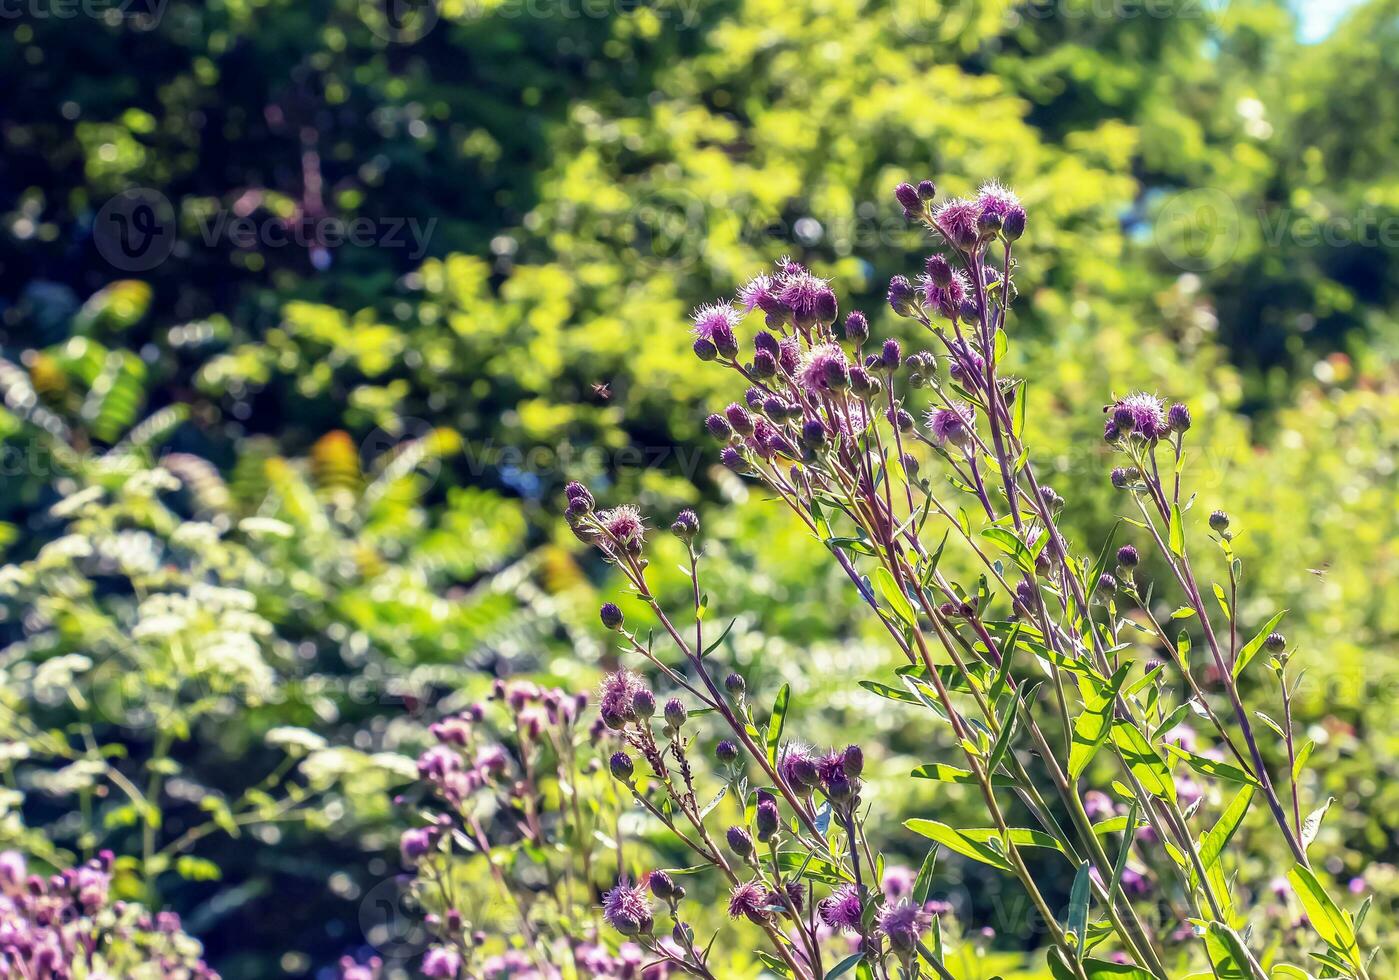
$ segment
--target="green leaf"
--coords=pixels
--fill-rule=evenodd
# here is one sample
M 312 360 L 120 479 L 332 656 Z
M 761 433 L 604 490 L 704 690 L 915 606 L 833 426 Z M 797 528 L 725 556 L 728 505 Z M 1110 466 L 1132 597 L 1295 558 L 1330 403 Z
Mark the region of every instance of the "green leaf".
M 1087 923 L 1091 891 L 1088 861 L 1084 861 L 1079 864 L 1071 889 L 1068 918 L 1066 923 L 1068 933 L 1074 936 L 1077 958 L 1082 962 L 1087 930 Z
M 1178 557 L 1183 556 L 1185 540 L 1182 515 L 1178 504 L 1172 504 L 1170 515 L 1169 534 L 1169 548 Z
M 1081 775 L 1107 737 L 1111 727 L 1111 717 L 1116 698 L 1130 670 L 1130 663 L 1118 668 L 1105 688 L 1101 689 L 1075 721 L 1068 767 L 1069 775 L 1076 779 Z
M 1249 784 L 1257 784 L 1257 780 L 1236 766 L 1214 760 L 1192 753 L 1173 743 L 1168 742 L 1163 745 L 1169 753 L 1183 760 L 1193 769 L 1202 774 L 1234 782 Z
M 1294 781 L 1299 779 L 1315 748 L 1316 744 L 1314 740 L 1308 739 L 1297 753 L 1292 769 L 1292 777 Z
M 1125 720 L 1116 720 L 1112 727 L 1112 737 L 1115 745 L 1136 778 L 1150 794 L 1174 802 L 1176 798 L 1176 789 L 1172 775 L 1161 756 L 1150 744 L 1141 732 Z
M 1238 678 L 1262 647 L 1268 636 L 1276 627 L 1288 610 L 1284 609 L 1280 611 L 1267 621 L 1262 628 L 1240 651 L 1233 667 L 1233 677 Z
M 914 904 L 920 907 L 926 904 L 927 898 L 932 885 L 933 874 L 936 863 L 938 845 L 934 844 L 929 849 L 915 880 L 912 892 L 912 897 Z
M 1313 976 L 1302 969 L 1290 964 L 1280 964 L 1273 967 L 1271 974 L 1271 980 L 1316 980 Z
M 881 593 L 899 618 L 906 624 L 915 627 L 917 622 L 912 605 L 894 577 L 885 567 L 881 566 L 876 571 L 876 578 Z
M 1011 866 L 1003 855 L 983 842 L 973 840 L 961 831 L 942 823 L 927 819 L 912 819 L 905 822 L 905 826 L 914 832 L 933 840 L 954 852 L 1005 871 L 1012 871 Z
M 926 764 L 911 771 L 911 777 L 965 785 L 979 785 L 972 771 L 944 764 Z M 993 786 L 1010 788 L 1018 785 L 1012 777 L 1002 774 L 992 774 L 990 779 Z
M 922 704 L 921 700 L 908 690 L 896 688 L 871 680 L 860 680 L 859 686 L 879 696 L 892 700 L 912 704 Z
M 1252 975 L 1247 956 L 1240 938 L 1232 929 L 1220 922 L 1210 922 L 1207 928 L 1204 937 L 1207 954 L 1216 977 L 1220 980 L 1249 980 Z
M 985 769 L 989 773 L 994 773 L 1000 764 L 1013 741 L 1014 737 L 1019 725 L 1019 714 L 1020 698 L 1015 698 L 1011 702 L 997 739 L 989 755 Z M 1030 690 L 1026 695 L 1027 699 L 1033 695 L 1034 691 Z
M 1034 570 L 1034 558 L 1029 549 L 1015 534 L 1005 528 L 997 527 L 989 527 L 982 530 L 980 536 L 993 544 L 1002 551 L 1012 556 L 1017 565 L 1024 571 L 1032 574 Z
M 767 728 L 767 736 L 766 741 L 769 764 L 775 765 L 780 741 L 785 724 L 785 719 L 790 700 L 790 685 L 784 683 L 777 694 Z
M 1152 974 L 1140 967 L 1091 958 L 1082 961 L 1083 973 L 1091 980 L 1153 980 Z M 1047 960 L 1053 980 L 1077 980 L 1078 975 L 1062 958 L 1062 953 L 1056 948 L 1051 948 L 1047 954 Z
M 1334 797 L 1329 797 L 1325 802 L 1311 812 L 1304 821 L 1301 830 L 1301 844 L 1304 852 L 1309 848 L 1310 844 L 1314 841 L 1320 830 L 1322 822 L 1330 807 L 1334 801 Z
M 1325 942 L 1358 968 L 1361 964 L 1360 953 L 1352 925 L 1348 917 L 1332 900 L 1311 870 L 1299 864 L 1289 871 L 1287 877 L 1300 901 L 1315 931 Z

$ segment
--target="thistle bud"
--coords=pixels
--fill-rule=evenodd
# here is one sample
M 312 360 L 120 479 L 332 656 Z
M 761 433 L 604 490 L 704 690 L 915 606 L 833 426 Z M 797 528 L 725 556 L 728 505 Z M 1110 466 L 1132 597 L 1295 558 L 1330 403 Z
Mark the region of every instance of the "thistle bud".
M 739 857 L 746 858 L 754 854 L 754 842 L 749 833 L 744 828 L 734 825 L 727 830 L 726 837 L 728 845 Z
M 845 774 L 853 779 L 861 776 L 864 766 L 863 750 L 857 745 L 852 744 L 846 747 L 841 757 L 841 767 Z
M 780 826 L 780 815 L 775 801 L 768 799 L 760 802 L 756 809 L 755 821 L 759 842 L 768 843 L 776 834 Z
M 702 337 L 696 339 L 693 344 L 692 348 L 697 357 L 701 360 L 706 362 L 715 360 L 719 352 L 717 347 L 711 340 Z
M 1117 588 L 1117 583 L 1115 578 L 1110 574 L 1105 572 L 1100 577 L 1096 585 L 1097 590 L 1104 595 L 1109 595 L 1115 592 Z
M 845 330 L 845 338 L 854 345 L 858 346 L 864 343 L 869 337 L 869 327 L 867 319 L 860 311 L 856 310 L 848 314 L 844 322 Z
M 933 254 L 926 259 L 925 270 L 933 285 L 941 289 L 947 289 L 953 280 L 953 269 L 946 257 L 941 254 Z
M 871 378 L 863 367 L 857 365 L 850 368 L 850 382 L 852 392 L 858 396 L 865 397 L 877 393 L 879 382 Z
M 1216 510 L 1210 514 L 1208 521 L 1211 528 L 1218 533 L 1223 533 L 1230 527 L 1230 519 L 1226 512 L 1220 510 Z
M 1121 489 L 1126 489 L 1139 478 L 1140 472 L 1136 467 L 1119 467 L 1113 469 L 1111 473 L 1111 481 L 1114 487 Z
M 699 519 L 693 510 L 687 508 L 679 512 L 671 527 L 671 532 L 684 541 L 689 542 L 699 533 Z
M 988 238 L 993 237 L 1000 232 L 1003 226 L 1003 217 L 998 213 L 988 210 L 984 210 L 978 217 L 977 222 L 978 230 L 982 236 Z
M 1285 635 L 1279 632 L 1271 632 L 1266 638 L 1264 642 L 1264 649 L 1273 654 L 1282 652 L 1286 646 L 1286 640 Z
M 608 602 L 602 604 L 599 612 L 601 621 L 606 628 L 612 630 L 620 630 L 625 619 L 622 610 L 614 603 Z
M 728 674 L 724 681 L 725 688 L 733 697 L 738 698 L 744 695 L 746 688 L 746 684 L 743 677 L 739 674 L 735 672 Z
M 683 727 L 687 720 L 688 716 L 687 710 L 679 698 L 670 698 L 664 706 L 664 718 L 667 725 L 677 731 Z
M 661 900 L 667 900 L 675 896 L 676 886 L 674 880 L 668 873 L 662 870 L 652 871 L 647 878 L 647 882 L 653 894 Z
M 1025 231 L 1027 216 L 1024 208 L 1017 205 L 1010 208 L 1004 216 L 1001 231 L 1006 240 L 1013 242 L 1019 239 Z
M 1131 545 L 1123 545 L 1117 552 L 1117 561 L 1119 565 L 1125 568 L 1132 568 L 1138 565 L 1140 560 L 1140 556 L 1137 549 Z
M 902 276 L 896 276 L 891 279 L 888 289 L 887 299 L 892 311 L 901 316 L 910 316 L 917 307 L 917 293 L 908 279 Z
M 720 458 L 721 463 L 728 469 L 735 472 L 743 472 L 746 468 L 746 464 L 741 453 L 732 446 L 727 446 L 721 451 Z
M 734 431 L 743 436 L 751 436 L 754 430 L 752 418 L 744 408 L 736 403 L 731 403 L 725 410 L 725 417 Z
M 738 747 L 731 741 L 726 739 L 719 742 L 716 748 L 716 757 L 721 763 L 730 764 L 738 760 L 739 754 Z
M 911 184 L 905 182 L 897 185 L 894 191 L 894 195 L 898 203 L 904 208 L 906 212 L 913 213 L 921 210 L 922 202 L 917 189 Z
M 722 415 L 712 414 L 706 418 L 705 426 L 710 435 L 718 439 L 727 440 L 733 436 L 733 429 Z
M 920 468 L 920 464 L 916 457 L 910 454 L 906 453 L 901 456 L 900 461 L 902 467 L 907 477 L 911 480 L 916 479 Z
M 824 323 L 832 323 L 836 320 L 838 312 L 838 301 L 834 292 L 828 288 L 820 291 L 815 297 L 815 312 L 818 321 Z
M 890 338 L 883 343 L 880 356 L 880 364 L 885 370 L 892 371 L 899 369 L 902 360 L 901 347 L 896 339 Z
M 928 179 L 924 179 L 918 183 L 916 190 L 919 200 L 923 202 L 931 202 L 936 196 L 936 188 L 934 182 Z
M 803 444 L 813 449 L 818 448 L 826 442 L 827 435 L 825 425 L 819 418 L 808 418 L 803 424 L 801 432 L 801 439 Z
M 1187 406 L 1182 403 L 1175 403 L 1169 409 L 1167 415 L 1167 424 L 1172 431 L 1182 433 L 1188 430 L 1192 423 L 1191 415 Z
M 757 351 L 754 356 L 752 367 L 753 372 L 757 377 L 766 379 L 773 377 L 777 374 L 778 364 L 776 356 L 766 351 Z
M 619 780 L 624 781 L 630 780 L 634 772 L 633 762 L 629 755 L 622 751 L 617 751 L 610 757 L 610 769 L 613 776 Z
M 644 688 L 635 692 L 632 697 L 632 707 L 635 714 L 641 718 L 649 718 L 654 715 L 656 708 L 656 699 L 652 692 Z
M 574 481 L 568 483 L 565 488 L 565 495 L 570 504 L 580 501 L 586 510 L 592 510 L 596 503 L 590 491 L 581 483 Z

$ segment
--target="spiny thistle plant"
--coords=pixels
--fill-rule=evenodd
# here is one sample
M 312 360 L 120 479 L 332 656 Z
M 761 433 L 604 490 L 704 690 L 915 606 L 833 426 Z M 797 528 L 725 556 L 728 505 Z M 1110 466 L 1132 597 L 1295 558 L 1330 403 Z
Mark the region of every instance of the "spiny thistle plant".
M 587 714 L 588 697 L 519 680 L 496 683 L 489 703 L 476 703 L 430 726 L 435 743 L 418 757 L 419 782 L 404 798 L 418 808 L 422 819 L 400 836 L 402 862 L 414 872 L 410 890 L 435 940 L 419 964 L 426 977 L 552 977 L 566 963 L 572 976 L 592 978 L 639 976 L 644 951 L 633 943 L 611 952 L 599 939 L 601 918 L 592 882 L 616 874 L 621 844 L 616 823 L 621 804 L 598 755 L 611 740 L 601 722 Z M 348 964 L 341 968 L 345 980 L 378 975 L 376 964 Z M 499 948 L 491 934 L 518 934 L 520 947 Z M 663 980 L 664 971 L 646 974 L 647 980 Z
M 1102 477 L 1120 490 L 1137 543 L 1086 550 L 1067 538 L 1060 519 L 1068 501 L 1045 483 L 1025 440 L 1028 381 L 1005 373 L 1016 262 L 1027 214 L 1014 193 L 992 182 L 974 198 L 939 203 L 932 181 L 896 188 L 897 203 L 939 243 L 916 282 L 898 275 L 888 287 L 889 307 L 925 330 L 928 349 L 906 354 L 896 339 L 875 342 L 859 310 L 839 318 L 837 297 L 826 281 L 790 259 L 694 316 L 695 354 L 738 375 L 745 395 L 706 420 L 727 468 L 763 483 L 819 539 L 905 659 L 894 684 L 865 683 L 941 735 L 950 756 L 921 766 L 914 776 L 975 788 L 988 822 L 980 828 L 912 818 L 905 827 L 935 842 L 910 890 L 895 899 L 879 888 L 884 859 L 865 832 L 873 817 L 862 797 L 863 750 L 857 746 L 816 753 L 787 737 L 787 689 L 763 718 L 740 676 L 719 666 L 724 635 L 709 631 L 696 514 L 684 510 L 670 528 L 686 545 L 693 590 L 684 618 L 663 608 L 648 582 L 647 525 L 632 505 L 599 511 L 587 487 L 569 486 L 566 518 L 578 537 L 603 551 L 679 653 L 673 657 L 606 603 L 600 615 L 626 650 L 674 691 L 667 699 L 626 668 L 608 678 L 598 706 L 603 722 L 626 742 L 610 761 L 612 775 L 699 860 L 693 871 L 722 877 L 732 918 L 750 921 L 765 941 L 759 958 L 777 974 L 812 979 L 842 975 L 953 980 L 940 907 L 927 903 L 939 847 L 1015 878 L 1036 913 L 1055 980 L 1113 977 L 1370 978 L 1373 958 L 1357 938 L 1369 901 L 1352 914 L 1332 894 L 1308 851 L 1327 808 L 1302 801 L 1298 780 L 1310 751 L 1292 724 L 1293 657 L 1273 615 L 1254 636 L 1239 624 L 1241 568 L 1226 513 L 1209 515 L 1210 541 L 1221 551 L 1228 581 L 1202 586 L 1186 478 L 1189 408 L 1138 392 L 1108 406 L 1104 450 L 1122 461 Z M 614 929 L 675 970 L 715 978 L 709 944 L 689 923 L 678 873 L 657 869 L 641 880 L 621 879 L 602 901 Z M 1301 937 L 1252 916 L 1276 883 L 1243 880 L 1228 845 L 1255 810 L 1289 858 L 1285 884 L 1310 927 Z M 713 767 L 742 814 L 731 827 L 713 828 L 690 731 L 702 712 L 726 729 Z M 1267 705 L 1245 703 L 1245 672 L 1273 671 L 1281 695 Z M 954 582 L 939 564 L 947 545 L 963 548 L 979 570 L 974 583 Z M 1049 862 L 1061 862 L 1069 899 L 1051 904 Z M 1142 551 L 1167 572 L 1163 582 L 1145 580 Z M 1169 589 L 1183 598 L 1173 613 L 1162 597 Z M 1312 961 L 1307 968 L 1282 962 L 1284 955 Z M 756 313 L 764 323 L 739 339 Z

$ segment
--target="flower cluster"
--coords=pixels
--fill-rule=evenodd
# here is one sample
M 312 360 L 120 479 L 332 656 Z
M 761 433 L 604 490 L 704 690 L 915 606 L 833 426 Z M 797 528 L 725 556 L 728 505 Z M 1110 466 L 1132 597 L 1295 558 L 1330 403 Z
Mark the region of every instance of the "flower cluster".
M 956 829 L 931 819 L 909 820 L 908 828 L 1017 879 L 1048 935 L 1051 973 L 1083 980 L 1128 968 L 1155 979 L 1204 971 L 1266 980 L 1250 940 L 1234 930 L 1237 877 L 1224 846 L 1251 806 L 1264 811 L 1295 864 L 1287 880 L 1330 925 L 1315 930 L 1328 971 L 1358 980 L 1369 977 L 1351 918 L 1328 896 L 1306 850 L 1319 816 L 1302 823 L 1299 776 L 1307 758 L 1293 737 L 1289 645 L 1270 619 L 1252 641 L 1240 632 L 1240 568 L 1228 514 L 1215 510 L 1206 520 L 1229 579 L 1202 590 L 1189 550 L 1191 497 L 1183 489 L 1190 409 L 1143 392 L 1116 399 L 1106 409 L 1107 448 L 1126 457 L 1109 477 L 1130 499 L 1138 542 L 1079 551 L 1061 523 L 1070 502 L 1045 483 L 1024 438 L 1029 382 L 1005 373 L 1009 313 L 1016 297 L 1014 248 L 1027 228 L 1027 211 L 1013 192 L 992 181 L 971 198 L 939 201 L 933 182 L 897 186 L 897 203 L 939 243 L 916 282 L 896 275 L 887 286 L 888 307 L 924 337 L 928 348 L 906 352 L 899 340 L 872 341 L 869 318 L 856 309 L 841 322 L 831 283 L 789 258 L 694 315 L 698 356 L 736 373 L 743 396 L 704 420 L 726 467 L 760 481 L 816 534 L 907 663 L 893 684 L 872 684 L 906 711 L 927 709 L 956 760 L 923 765 L 914 776 L 972 786 L 985 806 L 989 827 Z M 573 483 L 567 492 L 569 526 L 613 562 L 682 655 L 679 669 L 629 629 L 616 605 L 603 605 L 602 623 L 678 692 L 657 719 L 657 698 L 639 674 L 619 670 L 602 686 L 599 720 L 623 742 L 608 766 L 637 801 L 727 883 L 729 916 L 756 925 L 782 971 L 801 980 L 823 977 L 833 937 L 845 937 L 875 976 L 954 974 L 923 936 L 947 911 L 928 902 L 929 874 L 880 890 L 861 803 L 865 753 L 857 746 L 819 753 L 782 737 L 786 702 L 764 719 L 737 673 L 717 681 L 714 648 L 706 643 L 695 517 L 675 521 L 694 584 L 693 630 L 659 605 L 647 581 L 646 524 L 630 505 L 599 512 L 588 489 Z M 662 953 L 656 912 L 641 887 L 622 880 L 608 895 L 606 916 L 615 929 L 691 973 L 712 976 L 679 906 L 685 890 L 662 871 L 648 880 L 670 914 L 675 951 Z M 718 835 L 705 822 L 715 805 L 700 806 L 685 700 L 723 728 L 712 763 L 743 815 Z M 1078 912 L 1057 916 L 1023 852 L 1045 846 L 1069 861 Z M 1278 719 L 1247 708 L 1239 680 L 1252 661 L 1265 662 L 1278 679 Z M 939 561 L 949 540 L 961 543 L 979 569 L 975 584 L 955 582 Z M 1155 930 L 1137 904 L 1159 900 L 1194 929 Z M 1165 631 L 1158 596 L 1172 587 L 1185 598 L 1174 614 L 1197 632 Z M 1283 775 L 1272 772 L 1255 719 L 1265 719 L 1288 763 Z M 1208 722 L 1208 745 L 1180 723 L 1189 716 Z M 1211 590 L 1228 624 L 1218 628 L 1202 596 Z M 1010 802 L 1036 825 L 1018 829 L 1007 823 Z M 1146 575 L 1148 546 L 1163 583 Z M 1101 777 L 1113 795 L 1082 784 Z M 763 320 L 745 336 L 750 313 Z
M 0 852 L 0 976 L 58 980 L 99 975 L 157 977 L 167 980 L 216 980 L 217 974 L 203 963 L 200 944 L 182 931 L 180 918 L 170 911 L 152 915 L 136 904 L 109 900 L 112 855 L 107 851 L 89 863 L 45 877 L 30 873 L 25 858 L 16 851 Z

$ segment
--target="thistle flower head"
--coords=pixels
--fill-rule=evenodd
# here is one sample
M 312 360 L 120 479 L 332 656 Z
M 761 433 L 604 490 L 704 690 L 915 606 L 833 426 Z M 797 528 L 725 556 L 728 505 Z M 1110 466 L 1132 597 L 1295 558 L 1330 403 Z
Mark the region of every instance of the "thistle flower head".
M 744 917 L 756 923 L 766 922 L 769 914 L 765 911 L 767 904 L 766 893 L 759 883 L 751 881 L 736 885 L 731 892 L 728 907 L 728 917 L 735 919 Z
M 983 183 L 979 190 L 976 203 L 983 213 L 991 213 L 1003 219 L 1013 210 L 1022 206 L 1017 195 L 998 181 L 992 180 Z
M 618 729 L 635 718 L 634 700 L 637 693 L 644 689 L 641 680 L 638 675 L 626 669 L 622 669 L 606 675 L 600 687 L 599 694 L 599 713 L 608 727 Z
M 783 273 L 778 280 L 778 297 L 783 307 L 790 311 L 795 322 L 800 326 L 809 326 L 817 321 L 828 322 L 834 318 L 835 297 L 826 280 L 817 277 L 799 265 L 792 271 Z
M 862 907 L 859 893 L 854 885 L 847 884 L 841 887 L 829 897 L 818 903 L 817 911 L 823 923 L 833 930 L 856 930 L 861 922 Z
M 446 947 L 439 946 L 429 949 L 424 956 L 421 967 L 424 976 L 432 978 L 454 978 L 458 976 L 461 964 L 460 954 L 454 950 Z
M 916 187 L 909 183 L 905 182 L 897 185 L 894 191 L 895 198 L 908 215 L 918 211 L 922 204 Z
M 959 270 L 950 270 L 950 275 L 945 286 L 941 286 L 930 276 L 922 276 L 919 280 L 926 303 L 935 308 L 944 316 L 950 319 L 962 316 L 962 308 L 969 295 L 969 287 L 967 277 Z
M 963 448 L 970 443 L 975 421 L 975 412 L 969 404 L 953 400 L 948 406 L 930 410 L 927 421 L 929 427 L 937 441 L 944 446 L 949 445 Z
M 982 209 L 977 202 L 961 199 L 951 199 L 939 207 L 934 213 L 934 220 L 937 226 L 949 243 L 955 247 L 966 250 L 975 244 L 979 238 L 978 221 Z
M 760 274 L 741 287 L 738 293 L 738 301 L 747 313 L 756 308 L 762 309 L 766 313 L 779 313 L 781 308 L 775 292 L 775 281 L 766 274 Z
M 910 902 L 907 901 L 888 905 L 881 911 L 877 921 L 878 931 L 884 935 L 895 952 L 908 953 L 916 948 L 921 935 L 929 925 L 929 917 L 923 909 Z
M 815 786 L 820 778 L 818 767 L 809 750 L 799 745 L 789 745 L 778 760 L 778 771 L 784 781 L 790 786 L 799 791 L 809 790 Z
M 731 337 L 740 320 L 740 314 L 728 302 L 716 302 L 698 307 L 692 314 L 694 336 L 713 341 L 718 335 L 725 334 Z
M 635 553 L 640 550 L 645 531 L 644 521 L 638 509 L 631 505 L 621 505 L 598 515 L 603 527 L 622 550 Z
M 1134 434 L 1148 440 L 1162 438 L 1169 433 L 1162 401 L 1154 395 L 1139 392 L 1124 397 L 1114 404 L 1111 415 L 1111 422 L 1121 434 Z
M 843 390 L 849 385 L 850 373 L 850 365 L 842 349 L 836 343 L 825 343 L 812 348 L 803 359 L 798 372 L 798 378 L 804 388 L 810 392 L 827 393 Z
M 652 909 L 644 890 L 624 878 L 603 896 L 603 915 L 608 924 L 625 936 L 649 933 L 654 925 Z
M 913 286 L 906 277 L 897 274 L 890 281 L 887 293 L 888 304 L 895 313 L 901 316 L 910 316 L 917 307 L 917 295 Z

